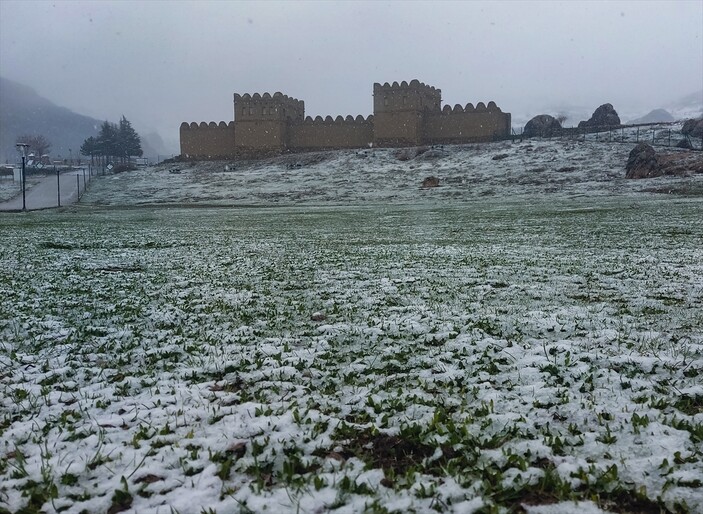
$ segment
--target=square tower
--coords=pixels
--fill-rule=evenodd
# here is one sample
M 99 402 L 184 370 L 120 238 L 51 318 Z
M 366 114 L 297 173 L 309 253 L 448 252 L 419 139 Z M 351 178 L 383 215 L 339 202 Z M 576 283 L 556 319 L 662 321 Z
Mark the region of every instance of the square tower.
M 423 143 L 424 135 L 424 120 L 425 114 L 431 111 L 439 111 L 441 104 L 441 90 L 424 84 L 415 79 L 409 83 L 405 82 L 389 84 L 374 83 L 374 143 L 379 146 L 415 146 Z
M 288 123 L 296 121 L 302 121 L 304 117 L 304 102 L 277 92 L 272 95 L 268 93 L 248 95 L 234 94 L 235 147 L 238 153 L 248 154 L 273 153 L 283 152 L 288 147 Z

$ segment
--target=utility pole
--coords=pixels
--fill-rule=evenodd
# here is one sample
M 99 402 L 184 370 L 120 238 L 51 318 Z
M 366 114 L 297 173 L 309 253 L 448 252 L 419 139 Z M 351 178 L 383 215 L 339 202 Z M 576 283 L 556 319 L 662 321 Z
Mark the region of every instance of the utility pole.
M 25 159 L 26 149 L 29 145 L 25 143 L 17 143 L 16 145 L 22 153 L 22 169 L 21 167 L 22 173 L 21 181 L 22 193 L 22 201 L 23 205 L 22 207 L 22 211 L 26 211 L 26 200 L 25 191 L 26 187 L 25 170 Z

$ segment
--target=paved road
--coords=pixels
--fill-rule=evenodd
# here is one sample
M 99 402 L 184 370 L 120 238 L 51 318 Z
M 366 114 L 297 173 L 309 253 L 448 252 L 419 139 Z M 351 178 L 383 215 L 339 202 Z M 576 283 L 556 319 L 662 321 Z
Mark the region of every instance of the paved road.
M 25 191 L 27 210 L 34 210 L 58 207 L 58 198 L 57 175 L 52 173 L 41 179 L 41 181 L 33 187 Z M 73 170 L 60 173 L 60 187 L 61 185 L 60 200 L 60 205 L 64 206 L 75 203 L 78 199 L 78 186 L 76 176 L 79 176 L 80 186 L 80 193 L 82 194 L 84 190 L 83 170 Z M 0 211 L 22 211 L 22 193 L 9 200 L 0 204 Z M 90 178 L 86 169 L 85 179 L 86 183 L 90 183 Z

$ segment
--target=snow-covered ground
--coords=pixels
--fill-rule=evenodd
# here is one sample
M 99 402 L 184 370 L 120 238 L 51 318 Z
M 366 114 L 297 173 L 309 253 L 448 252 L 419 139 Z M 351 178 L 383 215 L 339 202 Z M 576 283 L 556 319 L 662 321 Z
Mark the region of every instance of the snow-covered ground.
M 664 191 L 702 191 L 703 176 L 671 177 L 634 181 L 625 179 L 625 163 L 633 144 L 594 142 L 592 133 L 587 142 L 548 140 L 530 140 L 472 145 L 446 146 L 407 160 L 398 159 L 413 155 L 411 150 L 377 149 L 355 150 L 288 155 L 263 161 L 180 163 L 115 175 L 95 182 L 80 202 L 87 205 L 129 206 L 156 204 L 197 204 L 243 206 L 318 205 L 356 205 L 372 203 L 403 203 L 424 201 L 470 200 L 483 197 L 503 197 L 516 198 L 548 195 L 555 198 L 572 198 L 581 196 L 628 195 L 655 188 Z M 421 189 L 423 178 L 436 175 L 440 181 L 440 188 Z M 690 159 L 703 159 L 703 153 L 694 153 Z M 651 138 L 650 132 L 642 131 L 641 138 Z M 602 141 L 609 138 L 607 133 L 599 136 Z
M 2 176 L 0 179 L 0 202 L 4 202 L 21 195 L 21 184 L 14 181 L 12 177 Z M 27 180 L 25 186 L 28 189 L 39 183 L 41 180 L 41 176 L 32 175 L 27 177 Z
M 703 511 L 703 206 L 700 176 L 632 181 L 622 179 L 629 145 L 528 141 L 447 148 L 403 162 L 392 149 L 290 156 L 259 163 L 182 165 L 97 178 L 84 198 L 90 204 L 65 211 L 0 216 L 0 511 L 174 513 L 229 512 L 488 512 L 569 513 Z M 420 189 L 423 177 L 439 176 L 440 188 Z M 183 208 L 185 204 L 255 206 L 250 208 Z

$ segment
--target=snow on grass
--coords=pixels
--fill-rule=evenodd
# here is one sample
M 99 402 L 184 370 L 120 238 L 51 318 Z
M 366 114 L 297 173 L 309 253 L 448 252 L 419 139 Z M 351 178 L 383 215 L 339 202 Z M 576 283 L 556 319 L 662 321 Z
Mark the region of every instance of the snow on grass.
M 703 223 L 701 200 L 656 196 L 558 200 L 548 195 L 528 203 L 490 198 L 464 203 L 304 208 L 79 210 L 0 218 L 0 510 L 63 512 L 507 512 L 700 512 L 703 508 Z
M 81 200 L 83 204 L 112 206 L 166 204 L 199 204 L 240 206 L 345 205 L 403 203 L 421 201 L 472 200 L 485 197 L 526 198 L 547 195 L 557 199 L 591 196 L 633 195 L 651 188 L 688 194 L 692 191 L 699 196 L 703 190 L 703 176 L 669 177 L 641 180 L 625 180 L 625 163 L 637 137 L 631 128 L 624 136 L 631 138 L 632 144 L 608 143 L 609 134 L 587 134 L 587 141 L 530 140 L 472 145 L 447 146 L 429 151 L 412 159 L 400 160 L 406 150 L 378 149 L 339 151 L 291 155 L 260 161 L 179 163 L 110 176 L 96 181 Z M 439 177 L 440 187 L 421 189 L 422 180 L 429 176 Z
M 21 183 L 15 182 L 12 177 L 0 176 L 0 202 L 3 202 L 21 194 L 22 190 L 21 187 Z M 39 183 L 42 177 L 28 174 L 27 177 L 25 187 L 28 189 Z

